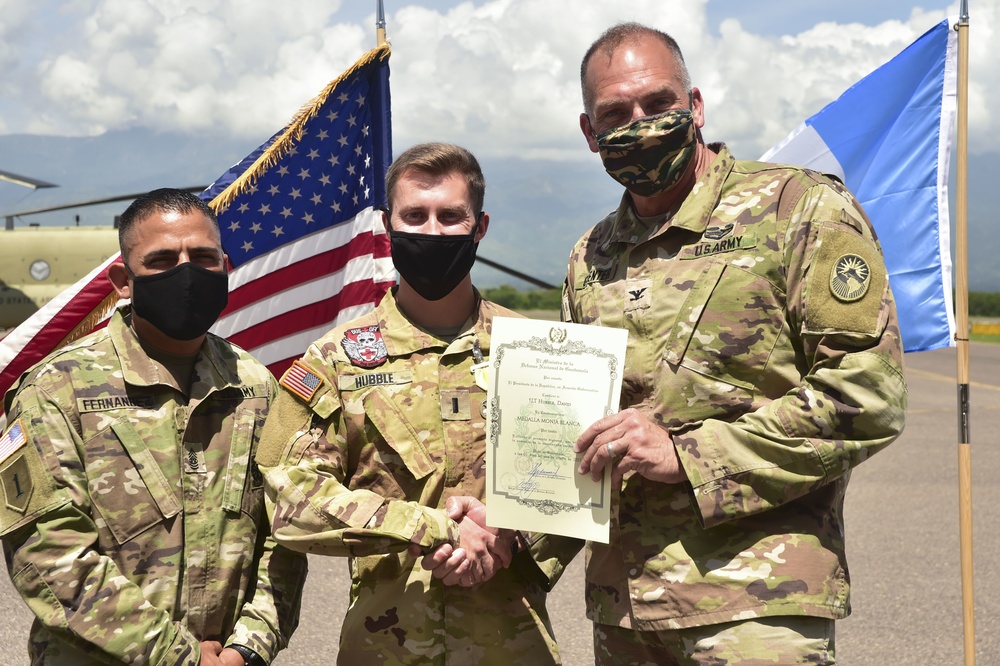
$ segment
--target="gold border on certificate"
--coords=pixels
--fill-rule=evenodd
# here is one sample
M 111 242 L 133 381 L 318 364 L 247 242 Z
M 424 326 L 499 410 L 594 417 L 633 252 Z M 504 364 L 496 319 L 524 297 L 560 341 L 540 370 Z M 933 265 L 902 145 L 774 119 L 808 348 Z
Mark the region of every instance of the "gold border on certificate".
M 599 482 L 576 472 L 581 457 L 572 450 L 578 436 L 595 421 L 618 410 L 627 337 L 626 330 L 549 321 L 498 317 L 493 319 L 488 377 L 487 520 L 489 526 L 550 533 L 608 543 L 610 519 L 610 465 Z

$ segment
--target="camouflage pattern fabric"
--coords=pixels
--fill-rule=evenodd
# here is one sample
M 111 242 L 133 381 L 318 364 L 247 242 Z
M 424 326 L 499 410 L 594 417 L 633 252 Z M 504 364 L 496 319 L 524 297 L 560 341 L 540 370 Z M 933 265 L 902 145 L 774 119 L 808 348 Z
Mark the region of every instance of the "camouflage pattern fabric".
M 686 109 L 668 111 L 657 116 L 642 118 L 621 127 L 610 129 L 597 137 L 601 158 L 607 172 L 617 181 L 632 191 L 642 196 L 651 196 L 671 187 L 682 177 L 695 151 L 697 129 L 694 124 L 691 111 Z
M 595 625 L 595 666 L 678 666 L 683 665 L 736 666 L 808 664 L 814 666 L 831 666 L 836 663 L 834 653 L 835 621 L 831 619 L 800 616 L 765 618 L 676 630 L 638 632 L 610 625 Z
M 518 555 L 511 566 L 485 583 L 469 588 L 445 586 L 405 551 L 411 542 L 432 548 L 445 543 L 458 544 L 458 526 L 444 511 L 446 498 L 463 494 L 483 499 L 485 491 L 485 391 L 473 380 L 474 343 L 488 359 L 492 317 L 518 315 L 490 302 L 480 301 L 476 317 L 468 321 L 454 340 L 447 341 L 415 326 L 402 314 L 390 290 L 373 313 L 336 328 L 309 347 L 301 362 L 312 374 L 300 383 L 285 377 L 267 424 L 257 459 L 265 474 L 268 508 L 276 541 L 303 552 L 349 557 L 352 582 L 350 605 L 342 627 L 338 664 L 547 664 L 560 663 L 545 605 L 546 576 L 525 552 Z
M 242 350 L 210 334 L 196 360 L 188 396 L 143 350 L 128 324 L 128 309 L 115 313 L 107 327 L 56 352 L 30 370 L 5 398 L 11 426 L 23 427 L 26 443 L 0 464 L 3 488 L 20 490 L 27 500 L 0 507 L 0 533 L 12 582 L 36 617 L 28 642 L 33 665 L 127 664 L 198 665 L 202 639 L 246 645 L 269 662 L 288 639 L 298 620 L 300 588 L 305 576 L 305 557 L 278 546 L 269 536 L 263 505 L 263 477 L 251 462 L 276 385 L 268 371 Z
M 648 224 L 634 216 L 627 193 L 618 209 L 585 235 L 572 250 L 564 291 L 563 318 L 570 321 L 626 328 L 630 333 L 623 379 L 622 407 L 634 407 L 669 431 L 689 482 L 672 486 L 629 475 L 613 494 L 611 545 L 589 545 L 586 595 L 589 615 L 595 622 L 651 631 L 691 627 L 773 615 L 804 615 L 837 619 L 849 614 L 849 579 L 844 549 L 843 499 L 851 469 L 891 442 L 903 429 L 906 400 L 900 336 L 886 269 L 871 225 L 854 198 L 839 182 L 808 170 L 736 160 L 723 144 L 714 145 L 718 155 L 672 218 Z

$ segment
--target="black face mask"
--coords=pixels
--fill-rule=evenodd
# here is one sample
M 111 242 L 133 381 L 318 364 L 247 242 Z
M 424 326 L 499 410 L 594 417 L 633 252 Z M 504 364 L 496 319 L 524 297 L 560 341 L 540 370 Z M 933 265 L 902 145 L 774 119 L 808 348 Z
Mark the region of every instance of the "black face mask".
M 132 297 L 132 306 L 135 313 L 170 338 L 176 340 L 192 340 L 204 335 L 216 321 L 228 302 L 228 274 L 207 269 L 189 262 L 185 262 L 167 271 L 150 275 L 136 276 L 129 271 L 133 278 Z
M 399 274 L 420 296 L 429 301 L 437 301 L 448 295 L 468 275 L 474 264 L 478 245 L 475 239 L 479 224 L 467 235 L 445 235 L 412 233 L 389 230 L 392 261 Z

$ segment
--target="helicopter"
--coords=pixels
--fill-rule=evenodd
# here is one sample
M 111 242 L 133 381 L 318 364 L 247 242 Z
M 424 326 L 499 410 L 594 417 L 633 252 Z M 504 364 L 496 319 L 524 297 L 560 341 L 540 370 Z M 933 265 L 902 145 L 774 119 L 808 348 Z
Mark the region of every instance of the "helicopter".
M 142 193 L 128 194 L 5 214 L 5 228 L 0 233 L 0 339 L 53 298 L 88 274 L 94 268 L 118 252 L 117 216 L 112 226 L 42 226 L 34 223 L 18 227 L 14 223 L 15 218 L 56 211 L 133 200 Z M 479 255 L 477 262 L 541 289 L 556 289 L 553 285 Z M 55 187 L 52 183 L 0 171 L 0 179 L 34 188 Z M 207 186 L 181 188 L 190 192 L 203 192 Z
M 133 200 L 142 193 L 134 193 L 5 214 L 4 230 L 0 230 L 0 338 L 64 290 L 73 285 L 96 267 L 119 251 L 117 221 L 110 225 L 96 226 L 44 226 L 34 223 L 16 227 L 14 219 L 38 214 L 110 203 Z M 36 189 L 56 186 L 54 184 L 0 170 L 0 180 Z M 192 192 L 204 191 L 205 186 L 182 188 Z

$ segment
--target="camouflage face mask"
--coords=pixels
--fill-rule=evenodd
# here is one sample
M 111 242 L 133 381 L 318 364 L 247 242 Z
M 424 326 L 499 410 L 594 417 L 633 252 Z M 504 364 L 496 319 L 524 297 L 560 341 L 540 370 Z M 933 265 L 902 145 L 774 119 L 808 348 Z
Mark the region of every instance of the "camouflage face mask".
M 653 196 L 669 189 L 676 184 L 684 173 L 693 154 L 696 144 L 696 130 L 690 109 L 670 110 L 659 115 L 639 119 L 627 125 L 609 130 L 597 136 L 600 155 L 608 173 L 631 192 L 641 196 Z

